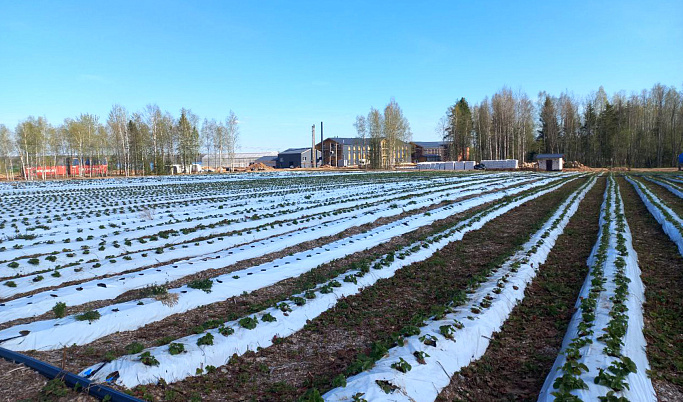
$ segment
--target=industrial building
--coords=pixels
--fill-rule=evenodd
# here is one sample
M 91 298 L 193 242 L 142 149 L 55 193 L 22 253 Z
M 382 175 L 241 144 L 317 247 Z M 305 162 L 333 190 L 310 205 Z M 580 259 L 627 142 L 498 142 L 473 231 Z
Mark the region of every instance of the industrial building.
M 264 156 L 259 158 L 254 161 L 254 163 L 259 164 L 259 163 L 271 168 L 275 168 L 277 163 L 278 157 L 277 155 L 273 156 Z
M 320 164 L 321 156 L 321 152 L 316 150 L 316 157 L 317 161 L 315 165 L 312 162 L 311 157 L 312 155 L 311 148 L 291 148 L 277 154 L 276 168 L 309 168 L 321 165 Z
M 381 167 L 388 167 L 392 158 L 395 164 L 410 163 L 411 159 L 411 144 L 399 141 L 394 152 L 393 158 L 390 157 L 386 139 L 379 140 L 379 146 L 377 150 L 372 146 L 372 140 L 368 138 L 363 139 L 359 138 L 326 138 L 323 142 L 317 144 L 315 148 L 322 152 L 322 159 L 323 165 L 327 165 L 339 167 L 356 166 L 365 166 L 370 164 L 371 156 L 371 152 L 378 152 L 381 157 Z
M 448 151 L 447 153 L 448 142 L 437 141 L 435 142 L 411 142 L 412 148 L 411 160 L 415 163 L 424 162 L 439 162 L 447 160 Z

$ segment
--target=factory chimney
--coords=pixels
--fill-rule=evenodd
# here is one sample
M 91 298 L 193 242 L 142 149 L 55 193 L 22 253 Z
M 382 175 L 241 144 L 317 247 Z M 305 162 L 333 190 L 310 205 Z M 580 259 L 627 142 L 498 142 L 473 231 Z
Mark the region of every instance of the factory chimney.
M 317 166 L 315 155 L 316 154 L 315 149 L 315 125 L 312 125 L 312 139 L 311 158 L 311 167 L 317 167 L 316 164 Z

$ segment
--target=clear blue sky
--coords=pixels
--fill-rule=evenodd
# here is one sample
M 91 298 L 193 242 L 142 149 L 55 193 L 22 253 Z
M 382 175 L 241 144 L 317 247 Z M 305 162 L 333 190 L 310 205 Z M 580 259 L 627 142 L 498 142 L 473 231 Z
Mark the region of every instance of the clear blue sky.
M 0 122 L 12 128 L 29 115 L 44 115 L 54 125 L 85 112 L 98 115 L 103 123 L 114 102 L 134 112 L 153 102 L 177 116 L 181 107 L 189 108 L 201 117 L 224 118 L 232 108 L 240 118 L 242 150 L 278 150 L 310 144 L 310 126 L 325 121 L 325 136 L 354 136 L 354 116 L 367 113 L 370 107 L 383 108 L 393 95 L 411 124 L 414 140 L 437 140 L 434 128 L 448 106 L 461 97 L 475 103 L 505 86 L 525 90 L 533 100 L 541 89 L 555 95 L 568 89 L 581 98 L 603 85 L 608 94 L 624 89 L 627 93 L 651 87 L 656 82 L 681 88 L 683 81 L 683 1 L 487 2 L 303 1 L 16 1 L 0 0 Z

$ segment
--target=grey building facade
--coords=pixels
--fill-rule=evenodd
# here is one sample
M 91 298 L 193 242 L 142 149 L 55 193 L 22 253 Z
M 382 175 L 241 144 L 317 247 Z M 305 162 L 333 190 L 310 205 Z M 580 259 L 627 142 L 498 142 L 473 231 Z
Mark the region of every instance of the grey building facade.
M 290 148 L 278 154 L 276 162 L 276 168 L 308 168 L 315 167 L 311 160 L 311 148 Z M 317 165 L 320 166 L 321 152 L 316 150 L 316 157 L 318 161 Z

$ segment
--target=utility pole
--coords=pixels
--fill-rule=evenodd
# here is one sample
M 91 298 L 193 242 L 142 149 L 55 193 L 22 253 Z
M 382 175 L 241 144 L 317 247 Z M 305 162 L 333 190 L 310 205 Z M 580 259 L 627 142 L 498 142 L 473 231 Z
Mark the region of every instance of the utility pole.
M 312 125 L 312 139 L 311 158 L 311 167 L 317 167 L 317 165 L 315 155 L 315 125 Z

